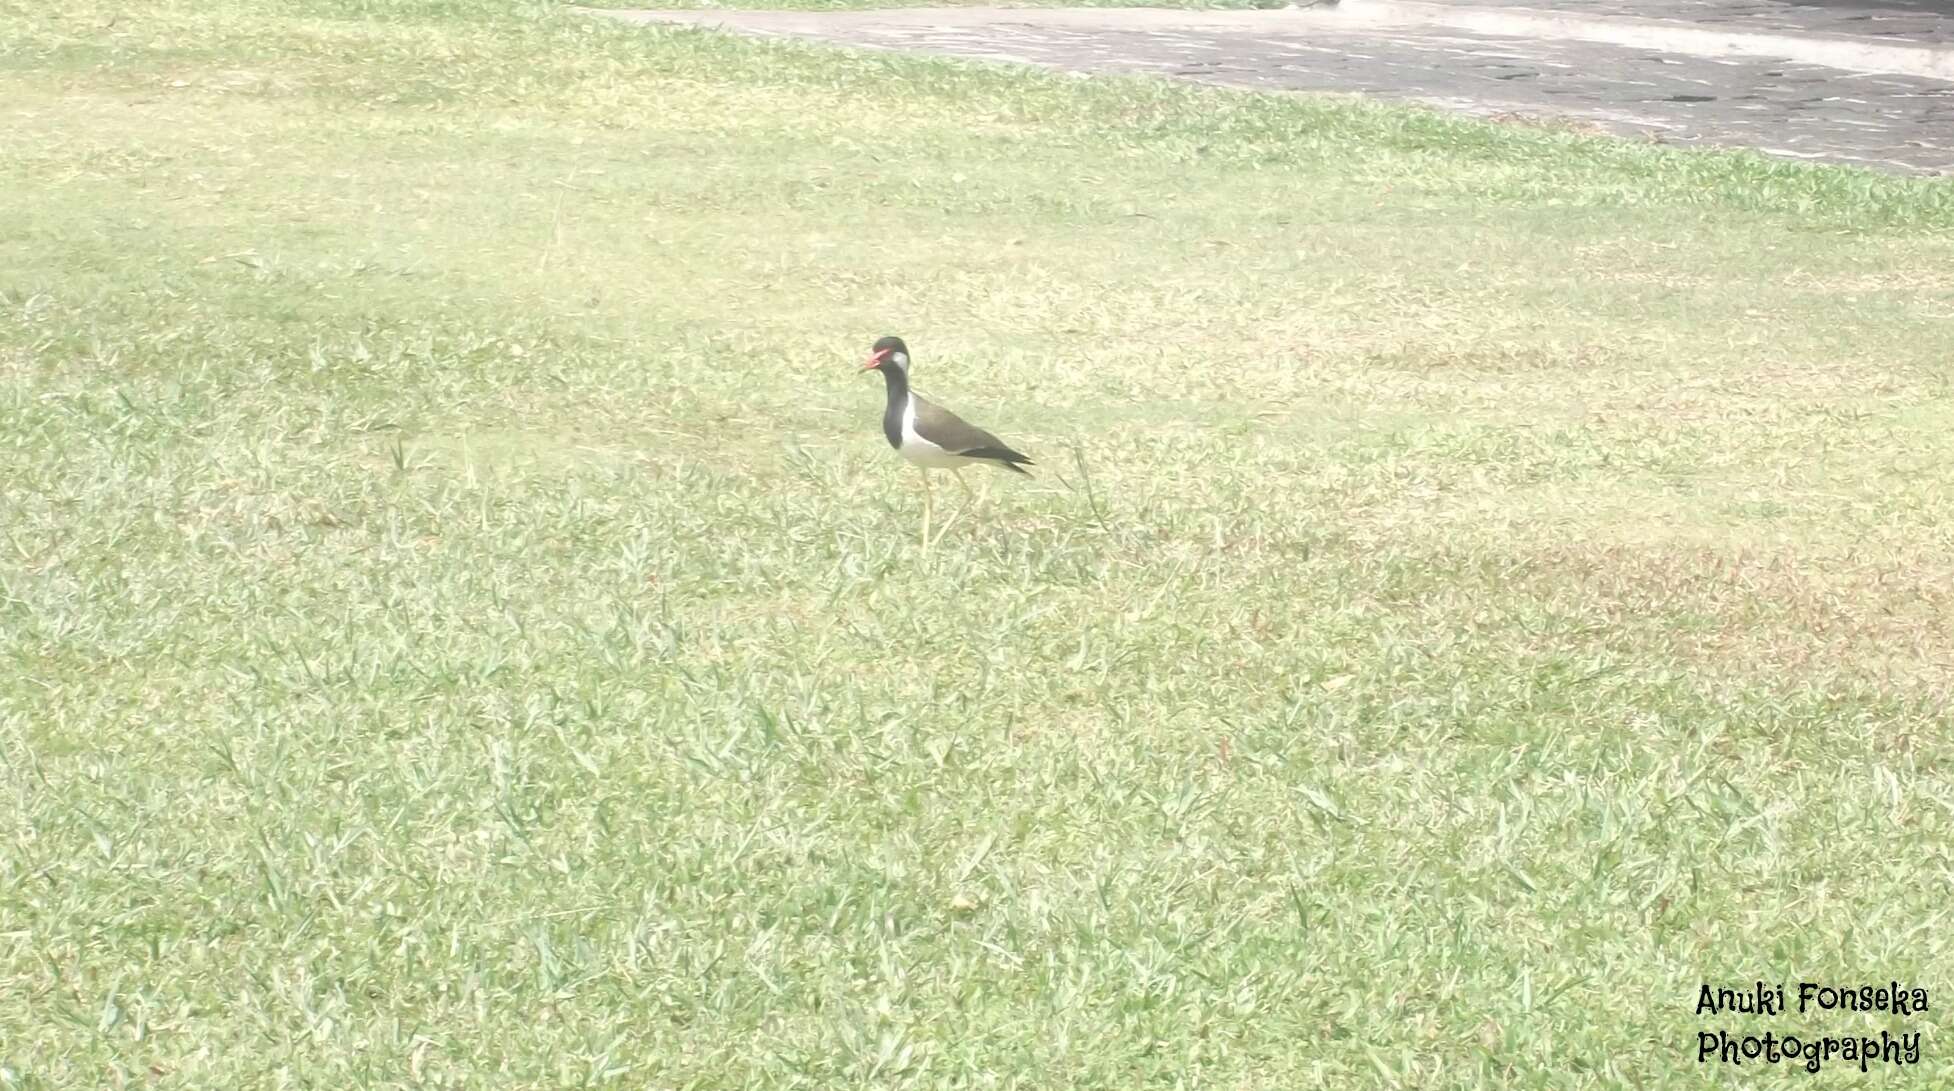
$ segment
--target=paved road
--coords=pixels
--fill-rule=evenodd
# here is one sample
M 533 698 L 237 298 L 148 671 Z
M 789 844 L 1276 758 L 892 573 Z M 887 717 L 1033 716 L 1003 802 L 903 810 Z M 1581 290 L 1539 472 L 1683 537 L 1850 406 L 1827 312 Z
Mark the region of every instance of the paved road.
M 1858 164 L 1913 173 L 1954 174 L 1954 16 L 1932 0 L 1560 0 L 1533 9 L 1495 8 L 1465 0 L 1348 0 L 1334 9 L 1207 12 L 1099 9 L 900 9 L 860 12 L 610 12 L 643 22 L 697 24 L 861 46 L 1030 63 L 1074 71 L 1148 73 L 1258 89 L 1347 92 L 1421 102 L 1478 114 L 1568 118 L 1673 144 L 1747 146 L 1782 156 Z
M 1701 25 L 1767 32 L 1789 31 L 1817 36 L 1866 35 L 1903 38 L 1919 44 L 1954 43 L 1954 0 L 1535 0 L 1530 5 L 1511 0 L 1516 5 L 1601 16 L 1670 19 Z M 1479 6 L 1475 0 L 1437 0 L 1448 3 Z

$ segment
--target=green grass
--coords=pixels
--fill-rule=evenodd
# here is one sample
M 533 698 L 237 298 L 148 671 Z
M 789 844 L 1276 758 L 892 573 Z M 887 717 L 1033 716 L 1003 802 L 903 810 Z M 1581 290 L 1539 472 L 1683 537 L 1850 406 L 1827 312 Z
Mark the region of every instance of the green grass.
M 563 0 L 571 8 L 639 10 L 662 9 L 742 9 L 828 11 L 928 7 L 1057 7 L 1090 8 L 1253 9 L 1284 8 L 1290 0 L 573 0 Z
M 0 6 L 0 682 L 0 1087 L 769 1087 L 1664 1088 L 1817 1086 L 1801 1071 L 1698 1067 L 1697 1030 L 1925 1031 L 1923 1065 L 1878 1081 L 1949 1084 L 1950 727 L 1954 204 L 1948 185 L 1484 125 L 1416 111 L 762 44 L 482 3 L 183 3 Z M 922 554 L 918 481 L 879 437 L 880 383 L 854 370 L 876 335 L 908 336 L 922 386 L 1040 460 Z M 1699 984 L 1907 981 L 1933 990 L 1927 1015 L 1697 1019 Z

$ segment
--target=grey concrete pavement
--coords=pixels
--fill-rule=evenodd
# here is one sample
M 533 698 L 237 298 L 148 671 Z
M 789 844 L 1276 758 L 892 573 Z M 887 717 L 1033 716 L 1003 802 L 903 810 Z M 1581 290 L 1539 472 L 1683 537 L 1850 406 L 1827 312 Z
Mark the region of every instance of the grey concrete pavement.
M 638 22 L 699 25 L 872 48 L 914 51 L 1098 73 L 1146 73 L 1256 89 L 1343 92 L 1419 102 L 1480 115 L 1571 119 L 1672 144 L 1746 146 L 1777 155 L 1920 173 L 1954 173 L 1954 18 L 1924 0 L 1726 0 L 1563 0 L 1530 8 L 1489 6 L 1460 0 L 1346 0 L 1335 8 L 1252 11 L 950 8 L 839 12 L 687 11 L 605 12 Z

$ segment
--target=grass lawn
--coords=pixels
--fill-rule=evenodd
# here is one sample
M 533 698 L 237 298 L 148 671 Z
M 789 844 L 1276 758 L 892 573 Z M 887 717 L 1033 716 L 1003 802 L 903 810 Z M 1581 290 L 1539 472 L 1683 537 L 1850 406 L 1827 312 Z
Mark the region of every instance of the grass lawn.
M 471 0 L 0 3 L 0 1087 L 1702 1088 L 1819 1086 L 1797 1066 L 1698 1066 L 1699 1030 L 1925 1035 L 1919 1066 L 1870 1077 L 1884 1087 L 1954 1085 L 1949 879 L 1954 879 L 1954 433 L 1954 190 L 1940 183 L 1640 146 L 1373 106 L 765 44 Z M 881 381 L 855 369 L 879 334 L 908 337 L 921 386 L 1040 461 L 921 552 L 919 480 L 880 437 Z M 1698 988 L 1756 981 L 1925 986 L 1928 1013 L 1698 1017 Z M 1834 1059 L 1817 1081 L 1858 1087 L 1858 1066 Z
M 1263 9 L 1288 7 L 1291 0 L 560 0 L 566 8 L 642 10 L 659 9 L 747 9 L 825 11 L 926 7 L 993 7 L 1032 8 L 1036 7 L 1109 8 L 1141 7 L 1183 9 Z

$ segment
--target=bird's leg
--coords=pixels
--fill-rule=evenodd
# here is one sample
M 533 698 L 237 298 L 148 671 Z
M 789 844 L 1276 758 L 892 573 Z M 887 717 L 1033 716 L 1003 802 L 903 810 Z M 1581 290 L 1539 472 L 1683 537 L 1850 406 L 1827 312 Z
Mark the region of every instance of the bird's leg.
M 929 472 L 925 469 L 922 473 L 924 494 L 924 507 L 922 527 L 922 548 L 927 551 L 930 544 L 930 528 L 932 504 Z
M 959 519 L 970 513 L 971 504 L 967 503 L 956 509 L 946 521 L 938 527 L 937 540 L 939 541 L 955 523 Z M 958 482 L 967 497 L 971 496 L 970 488 L 965 480 L 961 475 L 961 467 L 951 467 L 953 476 Z
M 974 502 L 975 497 L 966 480 L 962 476 L 961 466 L 953 469 L 953 474 L 964 492 L 966 497 L 967 502 Z

